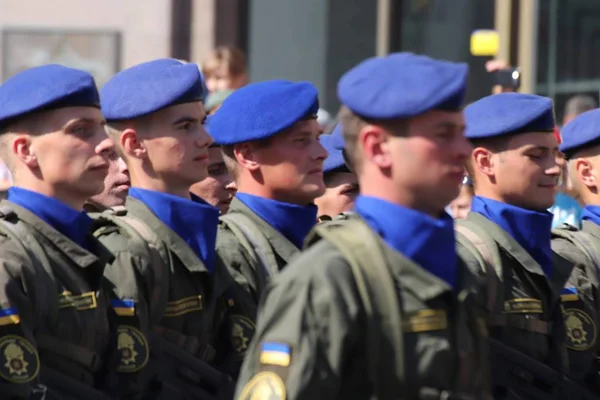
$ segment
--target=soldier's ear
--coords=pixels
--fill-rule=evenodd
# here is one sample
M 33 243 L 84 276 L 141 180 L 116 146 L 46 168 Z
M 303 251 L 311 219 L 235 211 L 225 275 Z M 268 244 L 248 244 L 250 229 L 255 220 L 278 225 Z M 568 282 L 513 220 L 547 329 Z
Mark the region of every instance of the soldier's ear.
M 478 172 L 489 177 L 495 176 L 495 164 L 494 153 L 486 148 L 481 147 L 477 147 L 473 149 L 472 156 L 472 164 L 474 172 L 476 173 Z
M 256 151 L 254 151 L 256 147 L 251 143 L 242 143 L 234 146 L 233 152 L 236 160 L 243 168 L 248 170 L 252 172 L 257 171 L 260 167 Z
M 145 147 L 135 130 L 130 128 L 126 128 L 120 135 L 120 144 L 124 152 L 129 156 L 134 158 L 143 159 L 147 157 L 147 152 Z
M 598 184 L 595 177 L 600 171 L 594 168 L 593 164 L 587 159 L 582 158 L 571 161 L 575 163 L 574 168 L 577 176 L 574 178 L 579 180 L 582 184 L 591 189 L 597 188 Z
M 30 168 L 38 168 L 38 162 L 35 150 L 35 146 L 33 145 L 31 136 L 27 135 L 16 135 L 12 140 L 11 147 L 14 157 L 19 161 L 25 164 Z

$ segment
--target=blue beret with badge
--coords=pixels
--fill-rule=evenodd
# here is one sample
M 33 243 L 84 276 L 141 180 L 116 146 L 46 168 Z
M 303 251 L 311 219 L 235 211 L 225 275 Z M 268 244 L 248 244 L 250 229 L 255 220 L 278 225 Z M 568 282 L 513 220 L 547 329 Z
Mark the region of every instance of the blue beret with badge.
M 457 111 L 461 108 L 465 94 L 468 72 L 467 64 L 436 60 L 429 57 L 405 52 L 392 54 L 382 57 L 376 57 L 365 60 L 344 74 L 338 83 L 338 96 L 341 102 L 354 113 L 362 117 L 381 120 L 413 117 L 431 110 Z
M 600 109 L 594 109 L 583 113 L 578 116 L 565 125 L 561 132 L 562 143 L 559 148 L 561 152 L 565 153 L 567 157 L 580 149 L 600 144 Z
M 547 97 L 529 94 L 513 93 L 501 93 L 485 97 L 466 107 L 464 113 L 467 126 L 465 136 L 469 139 L 483 139 L 510 135 L 528 132 L 553 132 L 555 125 L 552 100 Z
M 327 150 L 328 154 L 327 158 L 323 161 L 323 172 L 326 173 L 341 169 L 347 170 L 343 154 L 342 149 L 336 148 L 336 137 L 332 134 L 327 135 L 321 135 L 319 139 L 322 146 Z
M 102 112 L 108 121 L 119 121 L 131 120 L 142 117 L 174 105 L 199 101 L 203 101 L 205 93 L 202 76 L 197 65 L 173 59 L 159 59 L 133 66 L 118 73 L 101 88 L 100 92 Z
M 237 90 L 227 97 L 218 110 L 210 118 L 210 134 L 218 145 L 231 145 L 258 140 L 266 139 L 290 127 L 297 122 L 308 117 L 315 118 L 319 108 L 318 93 L 317 89 L 309 82 L 300 82 L 296 83 L 284 80 L 272 80 L 247 85 Z
M 28 69 L 13 76 L 0 85 L 0 124 L 7 124 L 30 113 L 67 107 L 100 107 L 100 102 L 98 92 L 94 79 L 90 74 L 84 71 L 55 64 L 51 64 Z

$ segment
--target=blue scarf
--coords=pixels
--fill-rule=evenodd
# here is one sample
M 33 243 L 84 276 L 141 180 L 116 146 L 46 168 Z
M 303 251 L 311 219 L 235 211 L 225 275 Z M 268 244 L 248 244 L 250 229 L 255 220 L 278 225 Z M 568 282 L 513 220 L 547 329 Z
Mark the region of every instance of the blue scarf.
M 586 220 L 592 222 L 597 225 L 600 226 L 600 206 L 595 206 L 587 205 L 589 206 L 585 206 L 581 215 L 582 220 Z
M 479 213 L 502 228 L 516 241 L 522 246 L 541 267 L 548 277 L 552 271 L 553 259 L 551 245 L 551 230 L 553 215 L 546 211 L 542 212 L 529 210 L 507 204 L 479 196 L 475 196 L 472 201 L 471 212 Z
M 130 188 L 129 196 L 142 201 L 156 216 L 160 220 L 184 240 L 201 260 L 207 269 L 212 272 L 215 263 L 216 253 L 215 247 L 219 214 L 218 208 L 212 206 L 196 196 L 192 196 L 192 200 L 170 194 L 136 188 Z
M 80 246 L 85 248 L 86 240 L 92 226 L 93 221 L 85 212 L 76 210 L 60 201 L 56 199 L 36 192 L 13 186 L 8 189 L 8 200 L 28 210 L 40 218 L 53 228 L 61 233 Z
M 428 215 L 378 198 L 363 196 L 358 196 L 355 202 L 355 210 L 375 232 L 377 232 L 388 245 L 430 272 L 454 287 L 456 280 L 456 273 L 457 257 L 455 247 L 455 240 L 453 220 L 446 212 L 440 219 L 435 219 Z
M 317 208 L 314 204 L 303 206 L 287 203 L 252 195 L 245 193 L 237 193 L 236 197 L 256 214 L 270 225 L 285 237 L 299 249 L 302 248 L 304 240 L 310 231 L 315 226 L 317 219 Z

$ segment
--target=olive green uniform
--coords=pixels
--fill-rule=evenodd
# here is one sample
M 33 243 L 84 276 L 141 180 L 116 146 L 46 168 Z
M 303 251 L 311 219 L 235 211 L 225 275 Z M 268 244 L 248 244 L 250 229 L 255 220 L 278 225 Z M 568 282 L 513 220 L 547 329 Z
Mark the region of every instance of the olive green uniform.
M 405 399 L 480 399 L 489 398 L 487 351 L 484 338 L 485 330 L 471 299 L 478 285 L 478 279 L 460 264 L 456 289 L 388 246 L 359 219 L 355 219 L 368 231 L 358 234 L 355 227 L 344 226 L 348 221 L 340 222 L 340 230 L 345 229 L 360 236 L 360 241 L 370 234 L 393 280 L 392 295 L 398 303 L 404 344 L 399 350 L 404 368 L 403 374 L 393 362 L 394 347 L 388 353 L 380 352 L 377 368 L 396 377 L 390 381 L 374 382 L 384 378 L 372 373 L 369 367 L 373 344 L 368 333 L 376 320 L 368 315 L 380 315 L 384 312 L 375 302 L 373 314 L 368 312 L 348 259 L 340 250 L 325 239 L 320 240 L 292 261 L 285 271 L 276 277 L 268 288 L 259 315 L 256 334 L 247 353 L 238 384 L 236 398 L 246 400 L 259 393 L 272 395 L 261 398 L 280 399 L 367 399 L 377 398 L 375 386 L 400 387 L 398 391 L 384 398 Z M 288 348 L 287 354 L 264 350 L 273 342 Z
M 557 263 L 553 271 L 553 278 L 550 282 L 541 267 L 509 234 L 493 222 L 478 213 L 470 213 L 466 220 L 457 222 L 457 251 L 473 272 L 482 276 L 485 283 L 481 296 L 486 299 L 487 323 L 490 337 L 535 359 L 560 371 L 565 371 L 567 367 L 566 355 L 564 349 L 564 333 L 560 308 L 560 291 L 570 272 L 571 264 L 554 259 Z M 502 383 L 495 381 L 493 373 L 493 383 L 501 391 Z M 498 371 L 509 367 L 500 366 L 496 360 L 494 364 Z
M 598 359 L 598 328 L 600 320 L 600 298 L 598 294 L 599 286 L 598 268 L 600 268 L 600 227 L 589 221 L 583 221 L 581 232 L 575 228 L 565 226 L 560 229 L 553 231 L 552 247 L 554 251 L 572 262 L 575 266 L 566 286 L 576 288 L 576 293 L 570 293 L 562 295 L 566 333 L 566 345 L 569 352 L 570 375 L 577 380 L 583 382 L 592 389 L 597 391 L 600 387 L 600 367 Z
M 119 320 L 110 308 L 110 300 L 113 290 L 103 277 L 105 269 L 114 260 L 110 252 L 90 235 L 87 239 L 88 251 L 76 244 L 29 211 L 4 199 L 0 204 L 5 225 L 0 226 L 0 279 L 2 283 L 0 293 L 0 306 L 2 310 L 0 321 L 0 393 L 6 398 L 26 399 L 33 386 L 39 382 L 47 386 L 52 394 L 64 399 L 94 398 L 85 389 L 98 396 L 100 391 L 111 394 L 109 398 L 135 398 L 125 383 L 127 377 L 111 375 L 116 371 L 131 373 L 123 356 L 123 341 L 118 335 L 133 333 L 132 328 L 121 326 Z M 142 362 L 148 352 L 141 336 L 132 343 Z M 120 287 L 135 286 L 135 281 L 120 282 Z M 24 234 L 28 235 L 26 241 L 18 240 Z
M 215 358 L 215 348 L 220 346 L 217 335 L 217 329 L 221 325 L 225 308 L 224 293 L 229 277 L 218 258 L 215 267 L 214 278 L 200 259 L 183 239 L 166 225 L 142 202 L 129 196 L 125 205 L 127 218 L 143 223 L 160 243 L 148 243 L 155 254 L 161 254 L 159 259 L 151 257 L 147 247 L 140 246 L 140 240 L 125 236 L 122 230 L 109 230 L 96 233 L 102 242 L 119 257 L 121 270 L 109 278 L 117 283 L 122 274 L 139 274 L 143 282 L 143 297 L 147 299 L 149 306 L 147 316 L 151 332 L 150 336 L 158 339 L 151 341 L 153 364 L 155 368 L 161 369 L 160 378 L 169 384 L 174 383 L 164 373 L 175 374 L 192 386 L 202 387 L 202 379 L 196 371 L 191 373 L 183 367 L 166 368 L 165 354 L 160 350 L 160 338 L 197 359 L 212 365 L 218 362 Z M 226 359 L 228 355 L 221 352 L 220 356 Z M 169 390 L 180 391 L 176 386 Z M 227 349 L 231 349 L 227 340 Z
M 237 355 L 238 363 L 232 367 L 234 376 L 241 365 L 248 344 L 254 333 L 256 314 L 261 295 L 265 287 L 273 276 L 279 273 L 300 250 L 284 236 L 268 223 L 257 215 L 238 199 L 234 198 L 227 214 L 222 218 L 217 237 L 217 253 L 227 267 L 232 280 L 236 282 L 227 291 L 227 301 L 228 305 L 225 332 L 230 328 L 230 333 L 226 335 L 231 337 L 233 348 Z M 237 235 L 231 230 L 236 228 L 240 230 Z M 234 220 L 235 226 L 229 221 Z M 238 235 L 243 235 L 242 241 Z

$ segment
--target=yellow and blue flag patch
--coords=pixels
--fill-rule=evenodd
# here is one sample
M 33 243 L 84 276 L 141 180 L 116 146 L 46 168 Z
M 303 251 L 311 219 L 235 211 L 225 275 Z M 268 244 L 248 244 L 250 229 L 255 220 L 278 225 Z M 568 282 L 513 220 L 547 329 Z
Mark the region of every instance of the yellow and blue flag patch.
M 284 343 L 272 342 L 263 342 L 261 344 L 260 363 L 264 365 L 274 365 L 284 367 L 289 367 L 291 360 L 291 349 L 289 345 Z
M 20 322 L 20 316 L 19 316 L 17 308 L 11 307 L 13 308 L 1 309 L 0 310 L 0 326 L 4 326 L 8 325 L 19 324 Z
M 561 290 L 561 300 L 565 302 L 572 301 L 578 301 L 579 299 L 578 292 L 576 287 L 566 287 Z
M 111 299 L 111 305 L 118 316 L 135 316 L 135 301 L 130 299 L 123 299 L 125 300 L 117 299 Z

